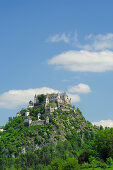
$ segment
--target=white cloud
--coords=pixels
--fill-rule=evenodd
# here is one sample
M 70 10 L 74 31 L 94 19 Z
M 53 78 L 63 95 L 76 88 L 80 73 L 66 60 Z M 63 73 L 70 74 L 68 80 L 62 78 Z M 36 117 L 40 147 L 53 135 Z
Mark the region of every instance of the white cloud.
M 102 125 L 104 127 L 113 127 L 113 120 L 102 120 L 98 122 L 94 122 L 91 124 L 98 126 Z
M 79 49 L 90 50 L 94 50 L 92 51 L 99 50 L 109 50 L 113 49 L 113 33 L 101 34 L 93 35 L 95 34 L 90 34 L 84 37 L 83 38 L 84 44 L 80 42 L 78 38 L 78 34 L 76 30 L 74 34 L 70 33 L 72 34 L 61 33 L 63 34 L 56 34 L 52 36 L 50 36 L 47 40 L 47 42 L 51 42 L 53 43 L 62 41 L 66 43 L 69 43 Z
M 47 41 L 48 42 L 52 42 L 53 43 L 62 41 L 66 43 L 69 43 L 70 39 L 70 35 L 69 34 L 67 35 L 64 33 L 60 34 L 57 34 L 48 38 Z
M 29 101 L 34 99 L 34 95 L 37 94 L 37 95 L 40 94 L 55 93 L 61 92 L 60 91 L 52 89 L 53 88 L 43 87 L 41 88 L 30 89 L 24 90 L 10 90 L 0 95 L 0 108 L 13 109 L 15 109 L 19 107 L 20 106 L 22 106 L 28 104 Z M 75 95 L 69 94 L 69 97 L 72 98 L 72 102 L 78 102 L 80 101 L 80 97 L 77 95 Z
M 71 102 L 73 103 L 78 102 L 80 102 L 80 96 L 76 94 L 72 94 L 68 93 L 69 98 L 71 98 Z
M 43 87 L 41 88 L 32 89 L 22 90 L 10 90 L 0 95 L 0 108 L 14 109 L 18 107 L 19 106 L 23 105 L 28 104 L 29 100 L 33 100 L 35 94 L 40 94 L 53 93 L 57 93 L 60 91 L 56 90 L 55 90 L 51 88 Z
M 86 84 L 81 83 L 75 86 L 71 86 L 73 87 L 68 88 L 68 92 L 73 93 L 77 92 L 78 93 L 87 93 L 91 92 L 91 91 L 90 87 Z
M 65 69 L 70 71 L 91 72 L 102 72 L 109 71 L 113 70 L 113 52 L 111 51 L 106 51 L 94 52 L 82 50 L 80 51 L 76 51 L 72 50 L 74 51 L 68 51 L 55 56 L 56 57 L 51 58 L 48 62 L 48 64 L 57 66 L 58 69 Z
M 113 34 L 111 33 L 106 33 L 108 34 L 103 35 L 105 34 L 96 34 L 98 35 L 89 34 L 89 35 L 85 37 L 85 41 L 86 40 L 90 41 L 90 43 L 83 45 L 81 45 L 82 50 L 83 49 L 90 50 L 102 50 L 109 49 L 113 49 Z

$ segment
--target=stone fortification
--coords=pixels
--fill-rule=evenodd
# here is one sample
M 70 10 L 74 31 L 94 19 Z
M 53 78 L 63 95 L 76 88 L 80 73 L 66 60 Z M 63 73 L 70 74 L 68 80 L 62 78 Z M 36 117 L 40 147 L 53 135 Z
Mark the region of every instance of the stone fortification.
M 29 107 L 36 107 L 34 108 L 39 107 L 40 107 L 43 103 L 45 107 L 50 103 L 54 103 L 52 102 L 56 103 L 57 108 L 58 107 L 63 104 L 71 104 L 71 100 L 66 93 L 57 93 L 55 94 L 50 94 L 44 95 L 44 96 L 43 100 L 40 100 L 40 96 L 42 95 L 35 95 L 34 98 L 34 104 L 31 100 L 29 103 Z
M 32 121 L 30 125 L 31 126 L 40 125 L 44 125 L 46 123 L 45 120 L 35 120 L 37 121 Z
M 34 108 L 32 109 L 41 108 L 43 104 L 45 112 L 46 116 L 47 115 L 53 114 L 55 110 L 60 108 L 63 111 L 68 111 L 72 110 L 71 105 L 71 100 L 66 93 L 58 93 L 54 94 L 50 94 L 44 95 L 45 94 L 39 95 L 35 95 L 34 98 L 34 102 L 30 101 L 29 104 L 28 108 Z M 25 114 L 24 123 L 26 126 L 43 125 L 47 123 L 49 123 L 49 119 L 48 115 L 45 119 L 46 120 L 41 120 L 41 115 L 39 112 L 38 117 L 36 121 L 32 121 L 30 117 L 30 114 L 29 109 L 28 109 Z M 20 116 L 19 113 L 18 116 Z

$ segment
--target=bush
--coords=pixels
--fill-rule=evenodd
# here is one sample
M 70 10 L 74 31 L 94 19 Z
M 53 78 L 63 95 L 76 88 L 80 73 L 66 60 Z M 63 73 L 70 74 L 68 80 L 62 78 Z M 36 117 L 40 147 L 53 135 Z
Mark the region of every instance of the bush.
M 77 111 L 81 114 L 79 115 L 82 115 L 82 111 L 77 107 Z
M 80 169 L 80 165 L 79 165 L 77 160 L 74 158 L 70 158 L 67 160 L 66 161 L 58 158 L 56 158 L 51 162 L 50 166 L 51 164 L 51 168 L 49 169 L 54 170 L 79 170 Z
M 110 166 L 113 164 L 113 161 L 111 157 L 109 157 L 108 159 L 107 157 L 106 164 Z
M 37 135 L 35 138 L 35 143 L 39 144 L 40 145 L 43 141 L 44 140 L 40 139 Z
M 65 162 L 63 166 L 63 170 L 79 170 L 80 169 L 80 165 L 79 165 L 77 160 L 74 158 L 70 158 L 66 161 Z
M 40 103 L 44 102 L 45 98 L 45 95 L 44 94 L 40 94 L 42 95 L 38 96 L 38 99 Z
M 51 170 L 62 170 L 63 166 L 63 160 L 58 158 L 56 158 L 51 162 L 50 167 L 51 165 Z
M 90 156 L 89 158 L 90 166 L 93 168 L 100 167 L 101 166 L 103 162 L 101 162 L 101 160 L 97 157 Z
M 44 165 L 42 164 L 37 164 L 36 167 L 36 169 L 40 170 L 44 170 Z
M 60 138 L 57 134 L 55 137 L 58 141 Z
M 82 165 L 82 168 L 89 168 L 90 166 L 91 165 L 86 162 L 85 161 Z
M 88 152 L 83 152 L 83 154 L 82 152 L 78 158 L 79 164 L 81 164 L 85 162 L 88 162 L 89 154 Z
M 101 166 L 100 167 L 104 169 L 108 167 L 106 163 L 101 163 Z

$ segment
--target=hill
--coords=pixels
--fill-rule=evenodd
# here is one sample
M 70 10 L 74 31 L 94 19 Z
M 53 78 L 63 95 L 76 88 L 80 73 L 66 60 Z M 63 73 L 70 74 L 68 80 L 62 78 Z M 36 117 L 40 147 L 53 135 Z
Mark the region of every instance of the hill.
M 27 109 L 23 109 L 18 113 L 16 117 L 9 117 L 9 121 L 4 127 L 4 131 L 0 133 L 0 165 L 2 170 L 4 167 L 24 169 L 28 168 L 35 169 L 50 169 L 49 164 L 54 167 L 54 164 L 62 164 L 62 168 L 68 166 L 65 162 L 70 162 L 74 165 L 79 168 L 79 164 L 83 166 L 83 167 L 88 166 L 95 160 L 98 164 L 97 156 L 101 161 L 100 166 L 103 166 L 104 162 L 111 156 L 109 152 L 106 157 L 101 153 L 106 147 L 106 145 L 99 151 L 98 145 L 101 140 L 100 135 L 106 139 L 104 133 L 112 134 L 109 129 L 105 132 L 102 127 L 93 126 L 90 122 L 86 121 L 81 112 L 79 108 L 75 108 L 71 103 L 66 94 L 57 94 L 45 95 L 41 95 L 35 96 L 34 102 L 30 101 Z M 85 166 L 84 162 L 87 162 Z M 60 100 L 58 99 L 60 95 Z M 90 159 L 92 155 L 92 160 Z

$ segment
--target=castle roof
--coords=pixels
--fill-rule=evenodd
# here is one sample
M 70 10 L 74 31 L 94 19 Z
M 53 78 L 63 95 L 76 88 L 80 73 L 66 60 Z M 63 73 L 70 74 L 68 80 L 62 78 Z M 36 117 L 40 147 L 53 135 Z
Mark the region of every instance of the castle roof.
M 33 104 L 33 103 L 30 99 L 29 104 Z

